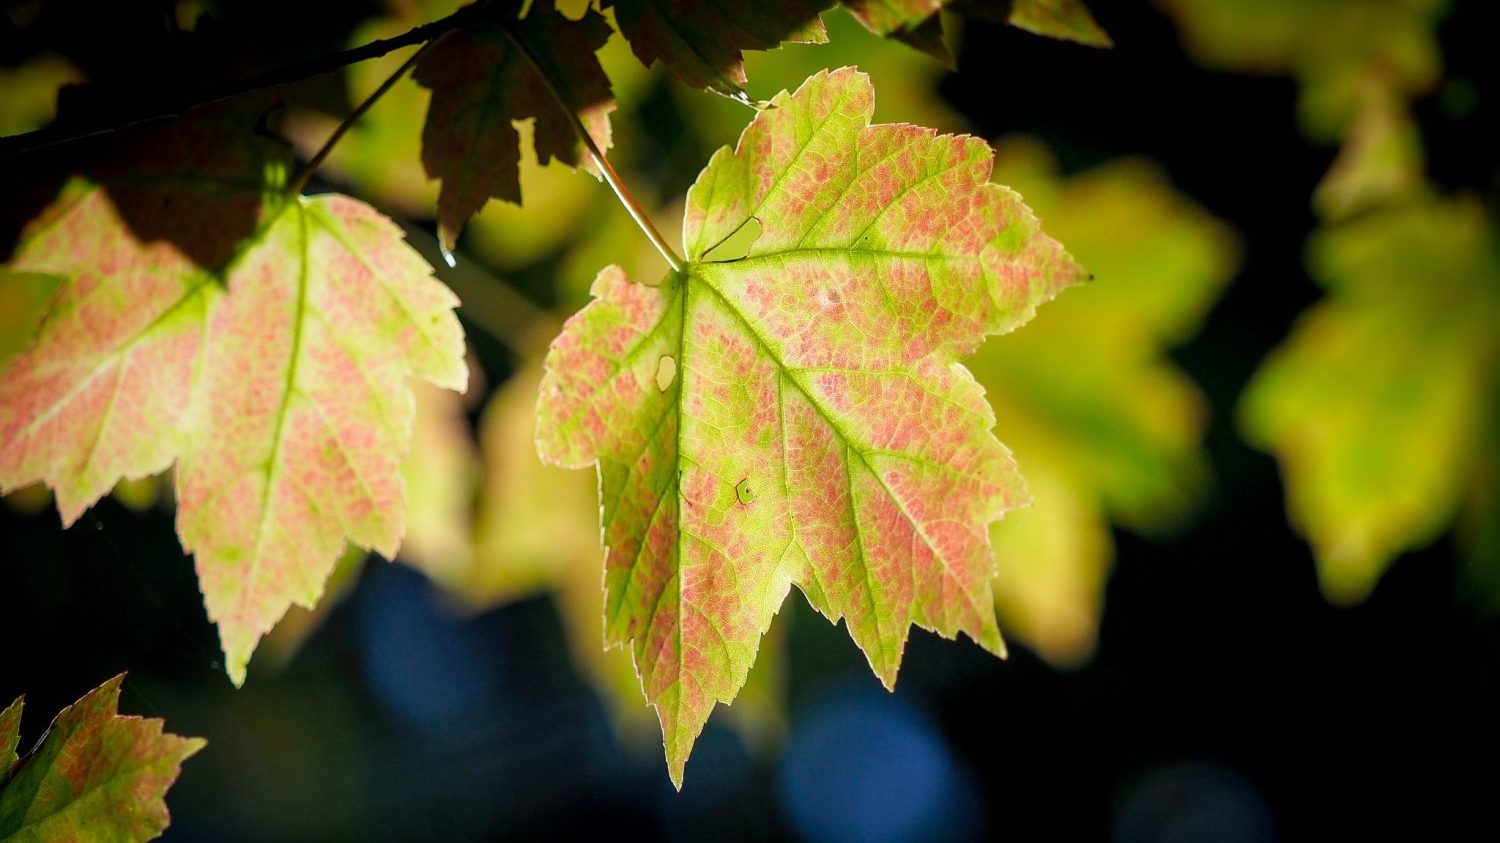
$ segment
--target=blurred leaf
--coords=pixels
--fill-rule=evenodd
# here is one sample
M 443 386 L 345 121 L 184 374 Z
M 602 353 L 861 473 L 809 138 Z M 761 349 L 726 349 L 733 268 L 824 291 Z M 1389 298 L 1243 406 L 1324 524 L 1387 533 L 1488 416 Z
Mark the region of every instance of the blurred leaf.
M 82 83 L 85 77 L 81 71 L 65 58 L 54 55 L 43 55 L 32 58 L 18 67 L 10 69 L 0 68 L 0 110 L 0 136 L 24 133 L 43 127 L 55 117 L 58 92 L 65 85 Z
M 1396 554 L 1428 543 L 1447 530 L 1465 497 L 1482 482 L 1485 438 L 1500 404 L 1496 383 L 1500 317 L 1500 241 L 1482 207 L 1473 200 L 1432 200 L 1368 215 L 1317 234 L 1309 248 L 1310 272 L 1327 288 L 1328 296 L 1303 316 L 1289 340 L 1268 358 L 1243 397 L 1242 422 L 1247 438 L 1277 455 L 1284 472 L 1292 523 L 1308 537 L 1316 554 L 1323 591 L 1333 602 L 1348 603 L 1364 599 Z
M 443 584 L 471 568 L 473 548 L 472 532 L 475 485 L 478 474 L 478 458 L 461 395 L 421 382 L 414 389 L 415 407 L 411 448 L 402 470 L 407 490 L 406 534 L 401 549 L 401 558 Z
M 688 194 L 683 235 L 691 264 L 653 288 L 630 283 L 618 267 L 605 268 L 594 283 L 595 300 L 568 321 L 549 352 L 537 410 L 539 451 L 548 462 L 578 469 L 598 465 L 606 549 L 606 636 L 611 645 L 631 644 L 647 695 L 662 723 L 670 773 L 679 786 L 687 756 L 716 702 L 733 700 L 755 658 L 758 643 L 794 581 L 826 616 L 843 619 L 885 684 L 893 684 L 912 623 L 951 637 L 962 631 L 992 651 L 1002 650 L 989 587 L 993 564 L 982 529 L 1026 494 L 1008 454 L 989 431 L 994 418 L 957 358 L 990 335 L 1013 329 L 1082 273 L 1012 192 L 988 182 L 992 153 L 984 142 L 901 124 L 870 126 L 875 96 L 867 76 L 845 69 L 816 75 L 757 115 L 735 146 L 716 153 Z M 762 231 L 743 258 L 715 256 L 716 249 L 753 220 Z
M 1435 31 L 1448 6 L 1447 0 L 1157 0 L 1175 19 L 1191 52 L 1206 66 L 1253 73 L 1290 74 L 1300 82 L 1299 113 L 1304 130 L 1317 141 L 1349 143 L 1327 184 L 1320 187 L 1317 210 L 1333 219 L 1342 218 L 1365 207 L 1405 195 L 1414 185 L 1411 174 L 1420 169 L 1420 152 L 1405 109 L 1408 100 L 1431 89 L 1441 76 L 1441 58 Z
M 67 841 L 143 841 L 158 837 L 171 821 L 163 797 L 179 775 L 181 763 L 206 745 L 201 738 L 184 738 L 164 733 L 162 720 L 118 715 L 117 710 L 122 674 L 110 680 L 58 714 L 37 746 L 17 761 L 16 751 L 22 700 L 18 699 L 0 715 L 0 840 L 34 843 L 63 843 Z
M 520 204 L 520 138 L 513 122 L 532 119 L 532 146 L 543 165 L 554 158 L 571 166 L 593 167 L 568 115 L 563 114 L 551 90 L 568 103 L 601 151 L 612 145 L 609 115 L 615 108 L 613 93 L 595 54 L 612 32 L 603 17 L 590 9 L 581 20 L 571 21 L 556 11 L 551 0 L 537 0 L 524 18 L 502 25 L 481 24 L 447 34 L 419 61 L 413 78 L 433 92 L 423 133 L 422 160 L 429 175 L 444 182 L 438 198 L 439 231 L 445 247 L 451 251 L 463 222 L 493 197 Z M 548 78 L 544 79 L 531 61 L 540 62 Z M 517 44 L 524 44 L 530 58 Z
M 60 277 L 43 273 L 14 271 L 0 266 L 0 363 L 23 350 L 31 341 L 46 309 L 63 282 Z
M 1120 161 L 1063 181 L 1048 150 L 1034 141 L 1008 141 L 997 148 L 996 178 L 1018 190 L 1044 223 L 1097 278 L 1043 309 L 1026 330 L 987 341 L 970 364 L 996 412 L 996 433 L 1011 446 L 1035 496 L 1032 508 L 1013 512 L 990 528 L 1000 572 L 994 587 L 1003 625 L 1055 664 L 1075 664 L 1092 652 L 1111 556 L 1110 521 L 1149 533 L 1166 529 L 1187 515 L 1207 475 L 1200 446 L 1204 411 L 1198 389 L 1165 358 L 1164 350 L 1190 337 L 1235 270 L 1237 250 L 1230 230 L 1176 192 L 1156 167 L 1139 160 Z
M 1403 105 L 1376 92 L 1372 95 L 1378 100 L 1364 107 L 1350 128 L 1345 144 L 1328 172 L 1316 188 L 1313 199 L 1314 207 L 1323 217 L 1334 220 L 1347 219 L 1362 211 L 1389 204 L 1417 193 L 1423 183 L 1422 150 L 1417 126 Z

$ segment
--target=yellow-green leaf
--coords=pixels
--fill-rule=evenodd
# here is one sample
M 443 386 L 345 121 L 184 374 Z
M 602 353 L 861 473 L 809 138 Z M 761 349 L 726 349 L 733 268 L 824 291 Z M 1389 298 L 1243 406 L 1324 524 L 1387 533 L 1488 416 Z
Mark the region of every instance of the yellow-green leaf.
M 1204 420 L 1203 400 L 1194 385 L 1165 358 L 1165 350 L 1190 336 L 1235 269 L 1235 241 L 1225 226 L 1176 193 L 1158 168 L 1139 160 L 1118 161 L 1064 181 L 1046 149 L 1033 141 L 1010 141 L 998 147 L 996 176 L 1017 188 L 1043 221 L 1095 275 L 1096 281 L 1047 307 L 1026 330 L 989 340 L 970 364 L 996 412 L 998 436 L 1011 445 L 1034 493 L 1034 506 L 998 522 L 990 529 L 1000 573 L 994 585 L 1003 625 L 1053 663 L 1073 664 L 1091 653 L 1113 552 L 1109 531 L 1111 521 L 1148 533 L 1162 530 L 1184 517 L 1200 489 L 1207 469 L 1199 446 Z
M 1329 294 L 1300 319 L 1290 339 L 1269 357 L 1243 397 L 1242 422 L 1247 438 L 1278 456 L 1284 472 L 1291 520 L 1313 544 L 1322 588 L 1330 599 L 1344 604 L 1365 598 L 1396 554 L 1427 544 L 1448 529 L 1466 496 L 1478 488 L 1487 432 L 1497 421 L 1500 354 L 1500 239 L 1480 204 L 1471 200 L 1428 200 L 1410 206 L 1373 213 L 1319 233 L 1309 247 L 1309 268 Z

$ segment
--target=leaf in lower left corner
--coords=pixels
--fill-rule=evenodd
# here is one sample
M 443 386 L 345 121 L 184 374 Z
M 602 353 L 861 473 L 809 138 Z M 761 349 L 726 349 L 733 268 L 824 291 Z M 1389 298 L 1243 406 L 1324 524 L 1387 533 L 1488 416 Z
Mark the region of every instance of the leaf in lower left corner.
M 117 711 L 123 674 L 104 683 L 58 714 L 38 746 L 21 759 L 15 753 L 22 703 L 19 698 L 0 714 L 0 833 L 0 839 L 45 843 L 68 841 L 145 841 L 160 835 L 171 821 L 163 797 L 178 776 L 182 762 L 205 746 L 205 740 L 164 733 L 162 720 L 119 715 Z

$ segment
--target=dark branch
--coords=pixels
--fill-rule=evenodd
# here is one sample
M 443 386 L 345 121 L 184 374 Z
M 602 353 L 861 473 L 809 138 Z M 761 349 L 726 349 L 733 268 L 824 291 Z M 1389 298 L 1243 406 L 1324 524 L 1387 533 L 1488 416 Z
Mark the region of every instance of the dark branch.
M 106 125 L 78 125 L 76 121 L 52 126 L 28 133 L 0 138 L 0 158 L 8 158 L 104 135 L 148 123 L 177 117 L 194 108 L 225 100 L 254 91 L 293 83 L 339 69 L 351 64 L 379 57 L 400 48 L 425 42 L 468 23 L 478 14 L 484 3 L 468 6 L 447 17 L 412 29 L 402 34 L 347 50 L 323 55 L 246 78 L 215 84 Z

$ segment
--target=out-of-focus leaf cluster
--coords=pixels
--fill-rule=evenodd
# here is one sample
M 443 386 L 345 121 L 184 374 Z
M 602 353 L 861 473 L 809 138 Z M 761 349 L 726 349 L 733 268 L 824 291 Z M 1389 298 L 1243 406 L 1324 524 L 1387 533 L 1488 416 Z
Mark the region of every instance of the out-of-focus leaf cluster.
M 1413 194 L 1422 181 L 1421 147 L 1407 103 L 1434 88 L 1443 73 L 1435 31 L 1448 6 L 1447 0 L 1157 0 L 1176 19 L 1190 53 L 1207 66 L 1242 72 L 1292 75 L 1299 83 L 1298 118 L 1306 134 L 1317 143 L 1342 143 L 1342 152 L 1314 195 L 1314 204 L 1322 215 L 1336 219 Z
M 970 364 L 997 414 L 997 434 L 1013 448 L 1036 501 L 1030 509 L 1009 514 L 990 529 L 1001 572 L 994 585 L 1003 624 L 1053 662 L 1072 664 L 1091 653 L 1102 607 L 1104 583 L 1112 560 L 1111 522 L 1156 536 L 1184 520 L 1203 491 L 1209 470 L 1199 444 L 1205 421 L 1204 403 L 1196 387 L 1165 358 L 1165 350 L 1191 337 L 1238 263 L 1235 239 L 1227 227 L 1177 193 L 1157 167 L 1142 160 L 1121 160 L 1068 179 L 1061 178 L 1047 148 L 1031 140 L 1011 140 L 998 146 L 995 179 L 1018 190 L 1045 224 L 1095 276 L 1095 283 L 1076 289 L 1041 310 L 1028 329 L 990 340 Z
M 1268 359 L 1245 395 L 1242 417 L 1248 438 L 1278 455 L 1285 472 L 1290 518 L 1314 545 L 1324 592 L 1338 603 L 1362 600 L 1397 554 L 1436 540 L 1463 510 L 1465 529 L 1477 538 L 1494 519 L 1495 424 L 1500 424 L 1500 330 L 1500 243 L 1493 223 L 1477 200 L 1435 198 L 1376 212 L 1320 231 L 1308 246 L 1310 269 L 1328 296 L 1303 315 L 1289 340 Z M 1474 573 L 1490 577 L 1498 559 L 1475 541 L 1471 560 Z
M 1492 210 L 1471 196 L 1446 196 L 1425 181 L 1423 143 L 1409 104 L 1442 84 L 1444 69 L 1436 31 L 1452 7 L 1446 0 L 1158 0 L 1175 17 L 1190 51 L 1205 65 L 1245 72 L 1292 75 L 1299 83 L 1298 118 L 1312 140 L 1343 145 L 1312 198 L 1323 223 L 1306 247 L 1307 268 L 1327 296 L 1302 316 L 1286 343 L 1268 358 L 1245 393 L 1240 416 L 1247 439 L 1277 456 L 1284 470 L 1290 519 L 1312 544 L 1324 593 L 1338 603 L 1362 601 L 1397 555 L 1432 543 L 1457 522 L 1470 585 L 1488 601 L 1497 593 L 1496 497 L 1500 392 L 1496 374 L 1500 243 Z

